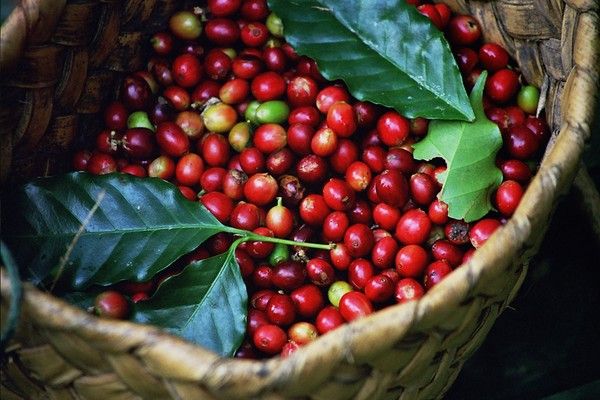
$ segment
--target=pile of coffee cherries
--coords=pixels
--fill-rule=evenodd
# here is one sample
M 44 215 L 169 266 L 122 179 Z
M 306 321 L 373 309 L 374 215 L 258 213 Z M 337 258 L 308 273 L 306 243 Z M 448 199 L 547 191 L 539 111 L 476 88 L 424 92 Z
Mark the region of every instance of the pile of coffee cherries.
M 447 35 L 468 91 L 484 69 L 490 71 L 483 100 L 488 117 L 500 127 L 505 144 L 496 161 L 505 179 L 491 198 L 497 211 L 474 223 L 448 218 L 448 205 L 436 198 L 441 186 L 436 177 L 446 168 L 442 161 L 422 162 L 412 157 L 412 145 L 426 135 L 429 122 L 422 118 L 408 119 L 393 110 L 353 98 L 342 82 L 330 82 L 322 77 L 314 60 L 297 54 L 284 40 L 281 20 L 269 10 L 265 0 L 209 0 L 206 8 L 180 11 L 170 17 L 168 30 L 154 34 L 150 41 L 152 55 L 145 70 L 134 72 L 124 79 L 119 100 L 107 105 L 104 114 L 104 129 L 98 134 L 94 150 L 79 150 L 74 157 L 74 168 L 99 175 L 117 171 L 143 177 L 157 177 L 173 182 L 190 201 L 200 201 L 220 222 L 257 233 L 302 242 L 334 243 L 330 251 L 252 242 L 240 244 L 235 254 L 249 292 L 247 339 L 236 356 L 257 358 L 279 354 L 285 355 L 336 327 L 390 305 L 418 299 L 474 253 L 515 211 L 549 134 L 546 123 L 534 115 L 540 94 L 535 87 L 522 84 L 518 68 L 510 63 L 508 52 L 496 43 L 482 43 L 479 23 L 469 15 L 453 15 L 446 5 L 409 1 Z M 145 301 L 167 275 L 177 273 L 186 263 L 227 251 L 233 238 L 224 232 L 213 237 L 177 265 L 148 283 L 124 282 L 98 297 L 95 307 L 100 315 L 125 318 L 128 301 Z

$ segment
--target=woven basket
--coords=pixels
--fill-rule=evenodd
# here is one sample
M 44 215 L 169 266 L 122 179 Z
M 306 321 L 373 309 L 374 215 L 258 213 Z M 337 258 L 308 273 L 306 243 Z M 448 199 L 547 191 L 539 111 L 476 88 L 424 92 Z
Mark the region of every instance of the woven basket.
M 542 95 L 553 138 L 539 171 L 531 183 L 514 217 L 465 263 L 419 301 L 394 306 L 340 328 L 303 347 L 288 358 L 252 361 L 223 358 L 151 327 L 118 321 L 100 320 L 26 284 L 21 317 L 17 332 L 4 354 L 2 365 L 2 399 L 225 399 L 258 398 L 361 399 L 425 399 L 442 397 L 454 380 L 464 362 L 482 342 L 501 311 L 509 304 L 525 277 L 528 259 L 533 255 L 543 235 L 557 198 L 567 191 L 578 168 L 583 146 L 589 135 L 599 76 L 598 0 L 520 0 L 474 1 L 447 1 L 456 11 L 474 14 L 483 24 L 486 40 L 502 44 L 517 59 L 526 80 L 542 88 Z M 76 140 L 90 131 L 103 104 L 114 96 L 123 73 L 142 67 L 144 41 L 177 6 L 177 0 L 80 1 L 24 0 L 3 25 L 1 34 L 2 104 L 0 116 L 3 180 L 47 174 L 60 170 Z M 10 301 L 10 281 L 3 272 L 1 286 L 3 317 Z

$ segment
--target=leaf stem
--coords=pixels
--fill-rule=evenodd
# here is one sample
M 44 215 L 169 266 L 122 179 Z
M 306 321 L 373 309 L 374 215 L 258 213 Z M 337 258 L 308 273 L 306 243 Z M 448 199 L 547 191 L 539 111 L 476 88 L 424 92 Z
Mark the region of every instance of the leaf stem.
M 287 245 L 319 249 L 326 250 L 330 250 L 336 247 L 334 243 L 325 244 L 305 242 L 298 242 L 290 240 L 260 235 L 247 232 L 243 238 L 242 236 L 243 241 L 250 241 L 248 240 L 283 244 Z

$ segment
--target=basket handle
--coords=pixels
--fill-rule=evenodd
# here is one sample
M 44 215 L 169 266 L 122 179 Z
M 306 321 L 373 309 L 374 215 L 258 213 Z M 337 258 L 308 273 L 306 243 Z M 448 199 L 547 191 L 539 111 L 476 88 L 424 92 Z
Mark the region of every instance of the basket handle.
M 0 339 L 0 351 L 3 353 L 16 328 L 18 322 L 22 304 L 22 283 L 20 279 L 17 265 L 8 248 L 3 241 L 0 241 L 0 259 L 7 270 L 10 283 L 10 302 L 6 325 L 2 327 Z

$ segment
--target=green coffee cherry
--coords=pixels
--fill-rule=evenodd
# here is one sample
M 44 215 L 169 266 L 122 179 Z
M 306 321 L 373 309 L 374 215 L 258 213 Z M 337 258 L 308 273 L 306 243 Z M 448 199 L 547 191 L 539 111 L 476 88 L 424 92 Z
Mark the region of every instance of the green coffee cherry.
M 289 107 L 286 102 L 279 100 L 273 100 L 262 103 L 256 110 L 256 118 L 260 124 L 264 124 L 271 123 L 280 124 L 287 121 L 290 111 Z
M 255 125 L 259 125 L 260 123 L 257 118 L 256 113 L 258 108 L 261 104 L 261 103 L 255 100 L 248 104 L 247 108 L 244 115 L 245 119 L 249 122 Z
M 330 302 L 333 306 L 337 307 L 339 306 L 339 302 L 342 296 L 347 293 L 353 290 L 352 286 L 348 282 L 344 281 L 337 281 L 332 284 L 328 290 L 328 298 Z
M 289 250 L 287 245 L 279 243 L 277 243 L 269 257 L 269 261 L 270 265 L 275 266 L 281 262 L 286 261 L 289 259 Z
M 150 121 L 148 116 L 146 112 L 142 111 L 135 111 L 130 114 L 127 120 L 127 126 L 129 129 L 136 128 L 145 128 L 150 130 L 154 132 L 155 128 Z
M 531 85 L 527 85 L 522 87 L 519 92 L 517 98 L 517 102 L 519 107 L 525 112 L 530 114 L 534 114 L 537 110 L 540 95 L 539 91 L 536 87 Z
M 271 13 L 267 18 L 266 20 L 266 24 L 267 28 L 272 35 L 276 37 L 281 38 L 283 37 L 283 25 L 282 21 L 275 13 Z

